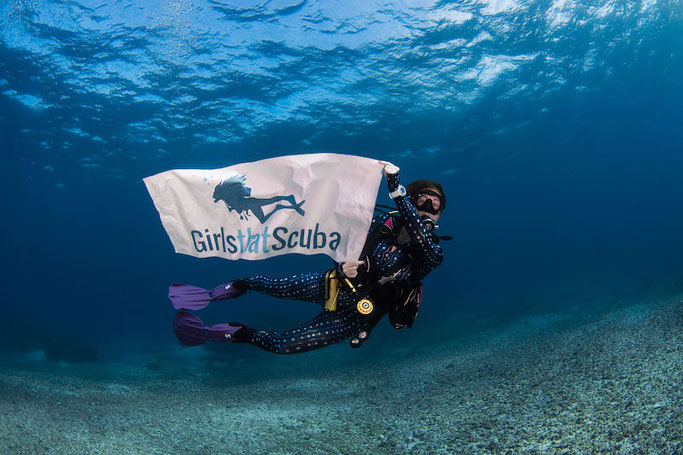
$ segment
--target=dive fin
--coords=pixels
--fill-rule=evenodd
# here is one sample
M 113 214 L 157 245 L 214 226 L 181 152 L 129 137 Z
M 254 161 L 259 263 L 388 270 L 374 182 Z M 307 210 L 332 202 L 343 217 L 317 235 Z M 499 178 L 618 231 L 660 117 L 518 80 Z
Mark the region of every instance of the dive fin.
M 208 306 L 211 301 L 218 300 L 222 300 L 239 297 L 247 291 L 239 289 L 234 285 L 234 281 L 219 286 L 209 291 L 205 289 L 193 286 L 182 284 L 174 284 L 170 286 L 168 295 L 175 309 L 180 310 L 199 310 Z
M 208 340 L 215 341 L 232 341 L 233 335 L 237 332 L 247 327 L 237 323 L 223 324 L 218 324 L 210 326 L 204 326 L 202 321 L 196 316 L 190 313 L 182 311 L 178 311 L 174 319 L 173 326 L 176 336 L 181 344 L 185 346 L 197 346 L 203 344 Z M 234 341 L 241 342 L 243 337 L 238 337 L 239 339 Z

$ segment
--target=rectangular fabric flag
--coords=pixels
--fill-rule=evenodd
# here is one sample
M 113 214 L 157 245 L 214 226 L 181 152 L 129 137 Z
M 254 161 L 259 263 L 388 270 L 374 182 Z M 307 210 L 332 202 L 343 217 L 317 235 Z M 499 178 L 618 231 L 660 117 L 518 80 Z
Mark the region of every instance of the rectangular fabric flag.
M 176 252 L 201 258 L 215 256 L 226 258 L 256 260 L 289 253 L 312 254 L 325 254 L 337 261 L 358 260 L 372 220 L 379 186 L 381 182 L 383 165 L 378 160 L 348 155 L 325 153 L 279 157 L 212 170 L 171 170 L 143 179 Z

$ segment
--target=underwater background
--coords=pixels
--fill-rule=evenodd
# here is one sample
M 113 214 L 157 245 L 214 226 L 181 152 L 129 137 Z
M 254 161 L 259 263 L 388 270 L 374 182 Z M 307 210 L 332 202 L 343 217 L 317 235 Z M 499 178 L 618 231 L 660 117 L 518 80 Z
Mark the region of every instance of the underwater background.
M 153 0 L 1 0 L 0 5 L 0 133 L 3 254 L 0 395 L 0 451 L 7 453 L 524 453 L 681 453 L 683 296 L 683 7 L 680 1 L 478 0 L 461 1 Z M 329 268 L 330 258 L 294 255 L 254 262 L 176 256 L 141 178 L 174 168 L 210 169 L 282 155 L 320 152 L 353 154 L 390 161 L 400 167 L 403 184 L 423 177 L 441 182 L 449 199 L 438 232 L 454 239 L 443 243 L 445 262 L 426 278 L 421 312 L 412 328 L 395 331 L 383 320 L 362 349 L 352 350 L 346 342 L 301 356 L 275 356 L 244 345 L 180 348 L 171 329 L 174 312 L 167 298 L 168 284 L 179 282 L 208 287 L 254 274 L 285 275 Z M 245 321 L 258 328 L 279 330 L 294 327 L 319 312 L 308 303 L 277 301 L 254 293 L 205 311 L 205 322 Z M 378 202 L 389 203 L 383 184 Z

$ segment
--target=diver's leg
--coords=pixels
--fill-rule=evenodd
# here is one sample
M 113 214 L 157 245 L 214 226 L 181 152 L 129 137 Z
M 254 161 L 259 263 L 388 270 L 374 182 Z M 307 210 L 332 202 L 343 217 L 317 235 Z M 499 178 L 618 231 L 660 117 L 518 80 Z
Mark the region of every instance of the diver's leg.
M 235 287 L 246 290 L 251 290 L 283 299 L 308 301 L 317 303 L 322 305 L 324 302 L 324 291 L 325 287 L 324 280 L 325 272 L 314 272 L 312 273 L 302 274 L 284 278 L 275 278 L 264 276 L 258 276 L 250 278 L 237 280 L 234 283 Z
M 182 284 L 173 284 L 169 289 L 169 297 L 174 307 L 179 310 L 199 310 L 207 306 L 213 301 L 231 299 L 243 295 L 247 290 L 251 290 L 284 299 L 308 301 L 324 305 L 324 272 L 316 272 L 285 278 L 274 278 L 263 276 L 258 276 L 246 279 L 239 279 L 216 287 L 210 290 Z
M 342 341 L 357 333 L 360 326 L 357 310 L 352 306 L 346 306 L 335 311 L 325 311 L 307 323 L 300 327 L 280 333 L 272 331 L 255 331 L 251 336 L 249 343 L 267 351 L 280 354 L 292 354 L 309 351 Z
M 278 206 L 268 214 L 266 215 L 263 210 L 263 206 L 269 205 L 278 201 L 287 199 L 283 196 L 276 196 L 267 199 L 261 198 L 249 198 L 249 202 L 250 206 L 249 208 L 252 212 L 262 224 L 274 213 L 280 208 L 283 208 L 283 206 Z
M 250 198 L 251 201 L 256 201 L 259 205 L 263 206 L 272 204 L 276 202 L 282 201 L 284 200 L 288 201 L 294 196 L 273 196 L 275 197 L 267 198 Z
M 303 216 L 305 215 L 305 211 L 301 207 L 305 201 L 303 200 L 298 203 L 293 195 L 287 196 L 275 196 L 267 199 L 261 198 L 251 198 L 250 203 L 255 207 L 250 208 L 261 222 L 262 223 L 279 210 L 284 209 L 293 209 Z M 263 207 L 280 201 L 286 201 L 290 203 L 290 206 L 282 205 L 278 204 L 271 212 L 264 216 Z M 255 213 L 257 209 L 261 213 L 259 214 Z
M 263 216 L 263 219 L 259 218 L 261 222 L 262 224 L 276 212 L 281 209 L 289 208 L 293 208 L 292 207 L 284 206 L 279 204 L 275 206 L 275 207 L 271 212 L 266 215 Z
M 249 208 L 252 212 L 262 224 L 268 219 L 265 216 L 261 206 L 255 205 L 253 207 L 249 207 Z
M 281 354 L 291 354 L 309 351 L 342 341 L 356 333 L 361 325 L 356 311 L 354 307 L 349 306 L 334 312 L 325 311 L 301 327 L 280 333 L 269 331 L 258 331 L 241 323 L 218 324 L 207 327 L 196 315 L 182 311 L 178 311 L 174 320 L 174 330 L 180 343 L 187 346 L 197 346 L 209 341 L 248 343 L 270 352 Z

